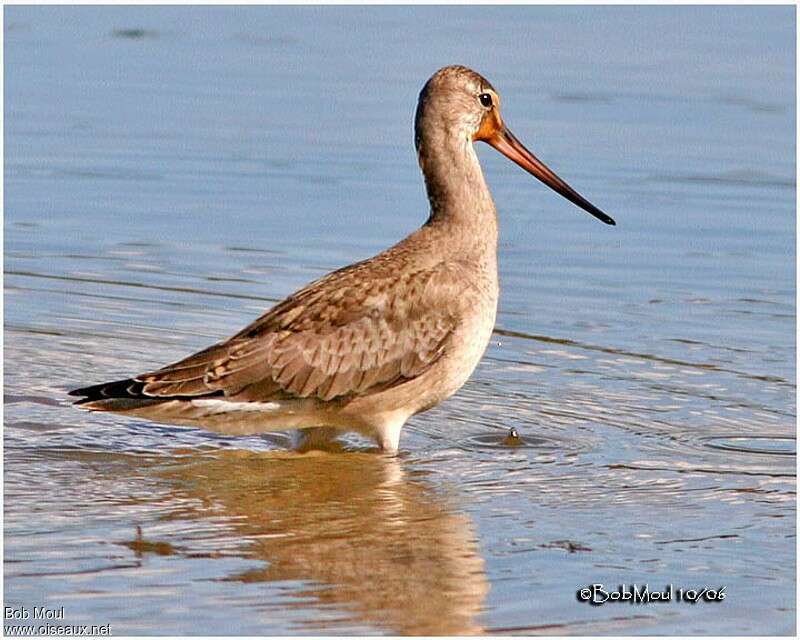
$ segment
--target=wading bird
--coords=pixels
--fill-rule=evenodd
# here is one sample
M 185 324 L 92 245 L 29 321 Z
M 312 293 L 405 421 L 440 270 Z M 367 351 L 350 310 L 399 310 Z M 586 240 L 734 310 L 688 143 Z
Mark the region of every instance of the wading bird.
M 472 143 L 483 140 L 564 197 L 608 225 L 616 223 L 570 187 L 520 143 L 501 120 L 499 95 L 485 78 L 464 66 L 448 66 L 434 73 L 420 93 L 415 120 L 415 144 L 430 203 L 430 216 L 423 226 L 392 247 L 371 258 L 330 273 L 285 299 L 232 337 L 157 371 L 71 391 L 82 408 L 141 417 L 160 422 L 196 426 L 231 436 L 294 429 L 300 430 L 299 447 L 330 439 L 343 432 L 356 431 L 374 440 L 384 452 L 397 452 L 401 429 L 409 417 L 433 407 L 457 391 L 468 379 L 484 353 L 494 327 L 498 299 L 497 254 L 498 228 L 496 210 Z

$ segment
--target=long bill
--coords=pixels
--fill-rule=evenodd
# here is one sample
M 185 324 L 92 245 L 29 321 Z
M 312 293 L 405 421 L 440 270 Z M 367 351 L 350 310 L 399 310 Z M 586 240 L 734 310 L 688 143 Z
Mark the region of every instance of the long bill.
M 546 185 L 567 199 L 606 224 L 615 225 L 615 221 L 609 216 L 592 204 L 571 187 L 528 150 L 506 127 L 502 127 L 489 137 L 483 138 L 486 142 L 527 171 Z

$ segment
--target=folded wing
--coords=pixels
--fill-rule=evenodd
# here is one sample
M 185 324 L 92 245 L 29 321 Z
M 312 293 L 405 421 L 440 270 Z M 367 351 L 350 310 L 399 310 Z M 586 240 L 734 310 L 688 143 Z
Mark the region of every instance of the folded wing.
M 459 265 L 441 263 L 434 268 L 399 274 L 389 273 L 380 278 L 358 279 L 360 264 L 333 273 L 303 289 L 272 309 L 233 337 L 164 368 L 124 381 L 78 390 L 75 394 L 99 397 L 134 397 L 157 400 L 223 396 L 239 401 L 261 401 L 279 397 L 316 398 L 326 401 L 389 387 L 417 377 L 431 367 L 446 352 L 463 304 L 469 304 Z

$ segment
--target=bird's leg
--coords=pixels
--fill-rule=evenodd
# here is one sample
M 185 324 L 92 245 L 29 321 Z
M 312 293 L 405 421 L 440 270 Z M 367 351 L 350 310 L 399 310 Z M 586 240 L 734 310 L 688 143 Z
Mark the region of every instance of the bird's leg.
M 407 418 L 407 415 L 398 415 L 384 421 L 375 431 L 375 439 L 384 454 L 396 455 L 398 451 L 401 430 Z

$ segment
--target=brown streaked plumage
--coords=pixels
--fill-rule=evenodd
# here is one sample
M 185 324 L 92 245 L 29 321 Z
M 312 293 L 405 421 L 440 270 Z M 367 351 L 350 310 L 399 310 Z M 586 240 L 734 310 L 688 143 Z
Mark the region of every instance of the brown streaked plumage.
M 83 408 L 139 416 L 157 421 L 198 426 L 225 434 L 247 434 L 286 429 L 301 429 L 307 440 L 327 439 L 343 431 L 357 431 L 374 439 L 384 451 L 396 452 L 401 428 L 409 417 L 434 406 L 463 386 L 482 356 L 494 326 L 498 295 L 496 210 L 472 144 L 475 140 L 489 143 L 553 189 L 607 224 L 614 221 L 579 195 L 534 156 L 506 129 L 499 112 L 499 96 L 485 78 L 465 67 L 451 65 L 434 74 L 420 93 L 415 122 L 415 142 L 431 206 L 430 216 L 425 225 L 394 246 L 368 260 L 337 270 L 291 295 L 234 336 L 164 368 L 129 379 L 73 390 Z

